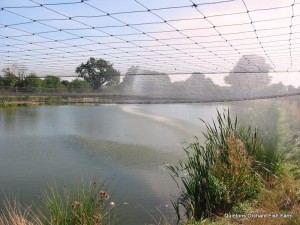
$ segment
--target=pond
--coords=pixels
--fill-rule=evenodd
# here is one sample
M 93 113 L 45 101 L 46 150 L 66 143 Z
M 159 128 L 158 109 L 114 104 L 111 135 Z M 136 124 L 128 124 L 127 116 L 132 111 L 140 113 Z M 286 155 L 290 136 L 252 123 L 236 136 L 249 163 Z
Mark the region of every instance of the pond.
M 22 203 L 28 204 L 32 201 L 39 202 L 41 197 L 41 192 L 53 181 L 73 188 L 83 180 L 87 182 L 93 179 L 98 179 L 105 182 L 108 186 L 108 191 L 112 195 L 111 200 L 120 203 L 129 203 L 118 210 L 122 224 L 142 224 L 154 222 L 148 214 L 148 212 L 154 215 L 158 212 L 157 209 L 166 210 L 166 205 L 170 205 L 170 198 L 177 193 L 177 187 L 165 169 L 165 163 L 175 163 L 178 159 L 183 157 L 182 147 L 191 141 L 195 135 L 201 137 L 201 132 L 205 130 L 204 124 L 198 118 L 210 121 L 216 117 L 216 109 L 233 108 L 230 104 L 160 104 L 156 105 L 126 105 L 50 106 L 20 107 L 0 108 L 0 199 L 2 203 L 5 195 L 16 194 Z M 240 107 L 252 111 L 247 104 Z M 241 110 L 235 106 L 236 111 Z
M 10 193 L 17 194 L 21 202 L 29 204 L 32 200 L 38 201 L 42 191 L 54 180 L 58 183 L 64 183 L 69 186 L 76 185 L 83 179 L 88 181 L 94 178 L 106 181 L 113 194 L 111 198 L 117 202 L 127 202 L 126 207 L 122 207 L 124 224 L 131 224 L 133 220 L 137 225 L 149 221 L 146 210 L 155 213 L 155 208 L 169 204 L 170 196 L 176 194 L 176 187 L 164 168 L 164 163 L 173 163 L 182 156 L 182 143 L 191 139 L 196 135 L 200 135 L 204 127 L 198 118 L 209 119 L 215 118 L 216 112 L 216 105 L 183 104 L 173 105 L 110 105 L 88 106 L 49 106 L 0 108 L 0 168 L 1 200 Z M 219 104 L 218 108 L 228 107 Z

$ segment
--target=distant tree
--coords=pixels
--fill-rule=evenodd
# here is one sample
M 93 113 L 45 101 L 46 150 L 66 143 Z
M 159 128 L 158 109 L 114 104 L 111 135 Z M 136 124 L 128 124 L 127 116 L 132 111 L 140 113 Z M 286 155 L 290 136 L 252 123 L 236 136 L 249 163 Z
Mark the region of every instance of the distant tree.
M 293 85 L 288 85 L 287 88 L 290 93 L 297 93 L 297 90 Z M 300 90 L 300 86 L 298 89 L 299 90 Z
M 128 70 L 124 78 L 122 83 L 122 87 L 132 89 L 133 85 L 134 85 L 135 77 L 134 75 L 136 75 L 140 69 L 139 68 L 138 66 L 131 66 Z
M 18 86 L 22 86 L 22 82 L 25 76 L 25 74 L 27 70 L 27 68 L 23 65 L 17 64 L 15 63 L 10 66 L 11 70 L 18 78 Z
M 181 82 L 181 87 L 180 87 L 182 94 L 183 92 L 184 97 L 187 97 L 193 99 L 205 100 L 208 101 L 208 100 L 222 98 L 222 92 L 220 86 L 216 85 L 211 79 L 212 78 L 206 78 L 204 74 L 200 73 L 194 72 L 190 77 L 183 82 Z
M 55 76 L 48 75 L 48 77 L 47 75 L 43 81 L 43 87 L 45 90 L 46 91 L 62 91 L 66 89 L 61 83 L 60 80 L 60 78 Z
M 256 55 L 246 55 L 239 59 L 236 65 L 230 73 L 224 79 L 227 84 L 231 85 L 232 88 L 237 88 L 258 89 L 264 88 L 271 82 L 271 78 L 268 74 L 271 67 L 268 65 L 263 57 Z
M 90 88 L 89 83 L 87 81 L 78 79 L 74 79 L 76 80 L 71 81 L 69 85 L 69 89 L 73 91 L 80 92 L 88 91 Z
M 3 86 L 11 87 L 15 87 L 18 81 L 18 79 L 15 75 L 10 69 L 11 68 L 4 68 L 2 71 L 4 75 L 4 79 L 3 77 L 2 82 Z
M 27 90 L 31 91 L 35 91 L 39 90 L 42 86 L 42 80 L 39 78 L 38 78 L 36 74 L 32 73 L 30 74 L 26 77 L 25 77 L 23 81 L 23 85 Z
M 64 80 L 60 82 L 62 83 L 61 84 L 67 88 L 69 87 L 70 83 L 68 80 Z
M 128 71 L 125 76 L 122 83 L 122 89 L 130 94 L 143 95 L 151 97 L 166 97 L 170 95 L 171 86 L 171 82 L 170 77 L 166 74 L 157 72 L 157 71 L 146 70 L 141 68 L 137 66 L 133 66 L 128 69 Z
M 85 64 L 82 63 L 81 65 L 76 68 L 76 73 L 80 75 L 77 76 L 84 78 L 84 80 L 88 82 L 94 90 L 100 89 L 99 88 L 103 85 L 118 85 L 120 82 L 120 72 L 114 69 L 112 64 L 105 60 L 101 59 L 96 59 L 91 57 Z

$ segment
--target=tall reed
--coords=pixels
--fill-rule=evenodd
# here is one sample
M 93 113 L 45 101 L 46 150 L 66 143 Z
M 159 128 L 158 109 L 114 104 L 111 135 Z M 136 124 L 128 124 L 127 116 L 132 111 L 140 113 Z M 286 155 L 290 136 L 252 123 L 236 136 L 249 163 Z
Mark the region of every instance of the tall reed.
M 268 149 L 264 144 L 260 138 L 257 130 L 250 127 L 239 126 L 237 117 L 232 121 L 229 111 L 224 110 L 223 114 L 217 111 L 217 120 L 210 124 L 204 121 L 207 131 L 203 134 L 206 140 L 203 147 L 200 143 L 198 137 L 184 150 L 186 157 L 186 161 L 180 160 L 177 165 L 168 166 L 170 174 L 175 181 L 180 190 L 180 197 L 172 203 L 180 221 L 181 217 L 180 212 L 180 206 L 183 206 L 186 218 L 197 221 L 209 217 L 213 217 L 227 212 L 234 206 L 244 201 L 255 197 L 264 183 L 263 181 L 271 176 L 275 176 L 279 167 L 281 162 L 276 149 Z

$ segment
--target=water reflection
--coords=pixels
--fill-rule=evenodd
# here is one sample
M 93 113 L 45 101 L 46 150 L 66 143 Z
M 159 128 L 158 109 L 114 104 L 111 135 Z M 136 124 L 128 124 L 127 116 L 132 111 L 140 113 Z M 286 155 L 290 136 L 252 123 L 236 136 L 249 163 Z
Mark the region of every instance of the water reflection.
M 1 136 L 8 135 L 29 135 L 40 125 L 36 124 L 40 121 L 39 114 L 40 116 L 40 111 L 35 109 L 38 109 L 34 107 L 9 107 L 7 108 L 0 108 L 0 117 L 1 127 L 0 132 Z

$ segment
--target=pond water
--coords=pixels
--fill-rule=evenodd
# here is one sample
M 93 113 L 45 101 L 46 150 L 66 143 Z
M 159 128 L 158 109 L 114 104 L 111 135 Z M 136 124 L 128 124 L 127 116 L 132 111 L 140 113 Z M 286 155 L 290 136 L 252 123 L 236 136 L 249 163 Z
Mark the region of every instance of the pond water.
M 41 200 L 41 191 L 54 181 L 60 186 L 64 184 L 72 189 L 78 185 L 82 179 L 87 183 L 93 179 L 104 181 L 108 187 L 108 191 L 112 196 L 110 200 L 118 204 L 129 203 L 117 209 L 121 224 L 126 225 L 155 223 L 148 213 L 154 216 L 159 216 L 158 209 L 171 212 L 170 200 L 178 191 L 176 185 L 165 169 L 165 163 L 173 164 L 183 157 L 182 147 L 191 142 L 196 134 L 203 141 L 202 132 L 206 130 L 199 118 L 209 122 L 216 118 L 217 111 L 228 108 L 236 114 L 245 122 L 260 126 L 263 134 L 275 143 L 279 115 L 275 102 L 262 100 L 258 101 L 221 104 L 180 104 L 126 105 L 48 106 L 0 108 L 0 201 L 11 194 L 17 195 L 21 203 L 29 204 L 33 201 L 39 204 Z
M 63 183 L 70 187 L 75 186 L 83 180 L 88 181 L 94 178 L 104 180 L 108 186 L 108 191 L 113 193 L 111 200 L 120 203 L 124 202 L 129 203 L 118 210 L 123 224 L 143 224 L 153 222 L 146 211 L 154 215 L 157 211 L 156 207 L 163 207 L 170 204 L 170 196 L 176 194 L 177 190 L 176 186 L 164 168 L 164 163 L 175 163 L 182 155 L 183 141 L 189 141 L 196 135 L 200 136 L 205 127 L 199 118 L 210 120 L 216 116 L 216 108 L 227 108 L 227 105 L 197 104 L 171 104 L 169 105 L 110 105 L 88 106 L 47 106 L 0 108 L 0 200 L 4 200 L 4 195 L 16 194 L 22 203 L 28 204 L 32 201 L 38 202 L 41 196 L 41 192 L 54 180 L 59 184 Z

